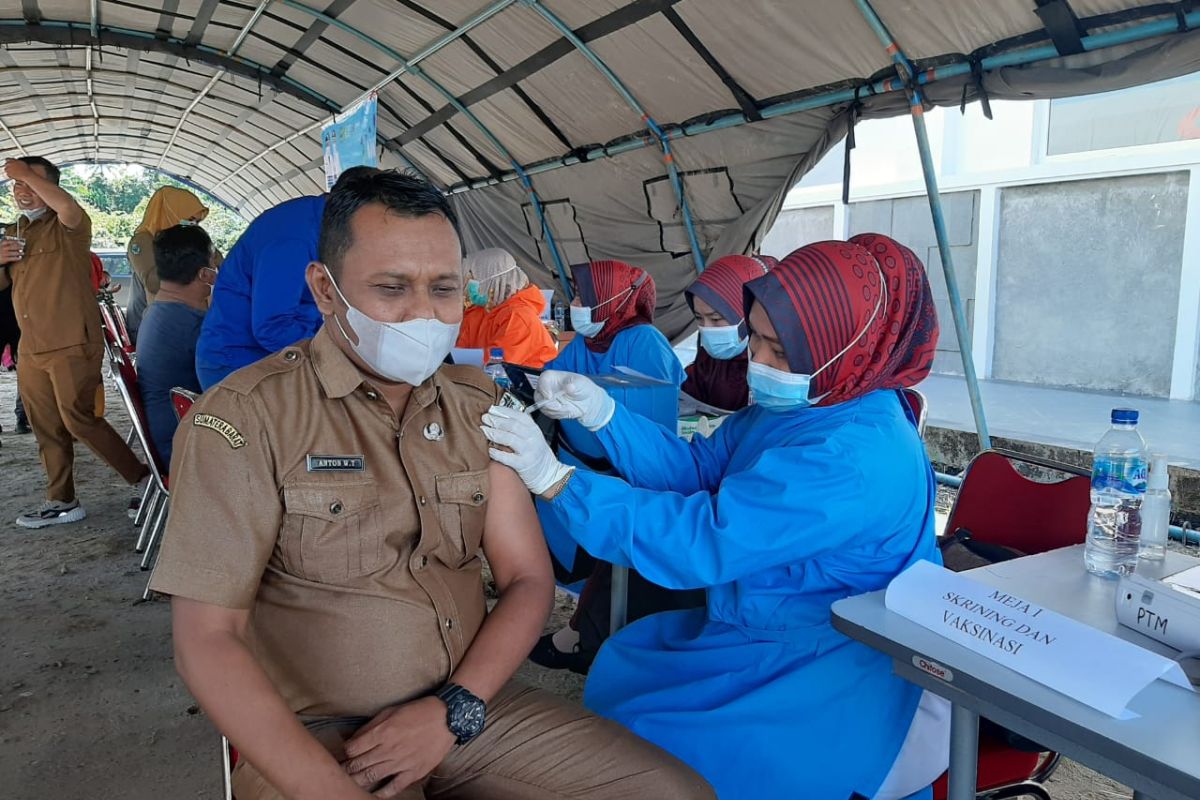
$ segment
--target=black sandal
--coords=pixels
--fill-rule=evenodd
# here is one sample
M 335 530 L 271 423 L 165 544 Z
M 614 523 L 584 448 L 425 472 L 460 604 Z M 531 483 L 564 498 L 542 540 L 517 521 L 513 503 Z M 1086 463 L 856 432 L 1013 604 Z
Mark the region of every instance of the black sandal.
M 558 670 L 565 669 L 577 674 L 586 675 L 596 654 L 582 652 L 577 644 L 572 652 L 565 652 L 558 649 L 553 642 L 553 634 L 545 634 L 538 641 L 529 656 L 529 660 L 538 665 L 548 669 Z

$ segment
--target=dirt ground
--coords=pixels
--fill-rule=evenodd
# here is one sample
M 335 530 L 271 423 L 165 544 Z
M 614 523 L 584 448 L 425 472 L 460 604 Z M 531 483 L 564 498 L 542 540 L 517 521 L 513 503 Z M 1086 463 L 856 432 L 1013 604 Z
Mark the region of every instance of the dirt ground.
M 80 447 L 75 480 L 89 518 L 80 523 L 32 533 L 11 525 L 18 514 L 42 502 L 43 478 L 33 437 L 12 434 L 15 375 L 0 372 L 0 559 L 0 797 L 4 800 L 174 800 L 221 798 L 221 766 L 217 734 L 182 686 L 173 669 L 167 603 L 140 601 L 148 573 L 141 572 L 132 549 L 136 535 L 125 513 L 130 492 L 111 471 Z M 1130 791 L 1070 762 L 1050 782 L 1056 800 L 1106 800 L 1130 797 Z M 573 699 L 581 696 L 582 682 L 571 674 L 552 672 L 527 664 L 520 677 Z M 122 434 L 129 429 L 117 397 L 109 392 L 109 419 Z M 562 595 L 551 624 L 556 628 L 570 612 L 570 600 Z

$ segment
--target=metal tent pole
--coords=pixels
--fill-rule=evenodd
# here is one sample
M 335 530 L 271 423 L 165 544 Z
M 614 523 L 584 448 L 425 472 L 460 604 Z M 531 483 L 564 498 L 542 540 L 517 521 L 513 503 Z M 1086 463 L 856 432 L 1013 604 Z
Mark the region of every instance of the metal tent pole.
M 953 316 L 954 325 L 981 450 L 992 448 L 972 352 L 971 333 L 967 323 L 964 304 L 959 290 L 925 121 L 923 103 L 912 66 L 868 0 L 855 0 L 856 5 L 895 63 L 898 76 L 909 85 L 910 107 L 933 224 Z

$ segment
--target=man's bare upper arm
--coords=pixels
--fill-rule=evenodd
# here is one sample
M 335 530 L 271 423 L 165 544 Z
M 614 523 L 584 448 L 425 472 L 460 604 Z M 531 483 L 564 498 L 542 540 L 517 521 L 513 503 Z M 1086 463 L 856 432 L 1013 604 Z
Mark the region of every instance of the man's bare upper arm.
M 506 585 L 519 578 L 531 578 L 553 583 L 553 571 L 539 521 L 529 492 L 513 470 L 494 461 L 489 468 L 490 496 L 486 514 L 483 547 L 498 587 L 502 591 Z
M 215 634 L 232 634 L 244 640 L 249 627 L 250 613 L 249 609 L 234 609 L 174 595 L 171 601 L 173 631 L 177 646 Z

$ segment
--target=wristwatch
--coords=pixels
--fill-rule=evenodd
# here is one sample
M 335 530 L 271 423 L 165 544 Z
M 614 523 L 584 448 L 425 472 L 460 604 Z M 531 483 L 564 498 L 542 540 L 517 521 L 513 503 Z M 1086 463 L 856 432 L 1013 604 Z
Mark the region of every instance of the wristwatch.
M 438 691 L 435 696 L 447 705 L 447 725 L 450 731 L 456 738 L 456 744 L 461 746 L 476 738 L 483 730 L 485 725 L 486 705 L 482 700 L 460 685 L 450 683 Z

